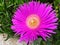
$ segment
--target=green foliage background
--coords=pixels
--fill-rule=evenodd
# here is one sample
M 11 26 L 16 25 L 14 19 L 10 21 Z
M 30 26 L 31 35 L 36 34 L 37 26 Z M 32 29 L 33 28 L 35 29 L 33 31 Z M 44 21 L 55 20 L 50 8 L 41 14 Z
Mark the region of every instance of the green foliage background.
M 12 16 L 14 12 L 18 6 L 19 5 L 24 3 L 27 2 L 32 1 L 30 0 L 0 0 L 0 33 L 6 33 L 8 35 L 6 40 L 10 38 L 13 38 L 14 34 L 15 34 L 10 28 L 12 24 L 11 21 Z M 33 45 L 38 45 L 36 44 L 41 45 L 60 45 L 60 0 L 35 0 L 38 1 L 45 3 L 43 2 L 48 3 L 49 3 L 53 5 L 53 6 L 56 11 L 58 19 L 59 17 L 58 23 L 59 23 L 57 31 L 56 29 L 57 34 L 53 35 L 50 39 L 47 40 L 49 41 L 44 41 L 40 38 L 36 41 L 34 41 Z

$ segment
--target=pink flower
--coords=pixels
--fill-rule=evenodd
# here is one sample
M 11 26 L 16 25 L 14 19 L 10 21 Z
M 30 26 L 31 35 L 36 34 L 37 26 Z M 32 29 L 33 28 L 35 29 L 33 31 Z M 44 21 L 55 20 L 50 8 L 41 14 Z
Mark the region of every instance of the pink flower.
M 33 41 L 38 39 L 38 36 L 41 36 L 45 41 L 47 37 L 50 38 L 51 34 L 55 34 L 56 32 L 53 31 L 56 29 L 57 29 L 57 25 L 58 25 L 57 21 L 58 19 L 56 15 L 55 10 L 52 9 L 52 6 L 46 3 L 41 3 L 33 1 L 32 2 L 24 3 L 24 4 L 19 6 L 13 16 L 12 20 L 13 26 L 12 24 L 11 28 L 15 33 L 20 35 L 20 37 L 19 41 L 27 41 L 25 42 Z

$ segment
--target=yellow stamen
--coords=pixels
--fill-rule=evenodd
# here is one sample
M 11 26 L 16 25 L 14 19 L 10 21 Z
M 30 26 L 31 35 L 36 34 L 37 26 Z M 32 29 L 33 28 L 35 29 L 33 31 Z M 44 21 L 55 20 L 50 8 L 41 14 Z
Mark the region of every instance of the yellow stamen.
M 31 29 L 34 29 L 38 27 L 40 23 L 39 17 L 36 15 L 31 15 L 27 17 L 26 22 L 27 26 Z

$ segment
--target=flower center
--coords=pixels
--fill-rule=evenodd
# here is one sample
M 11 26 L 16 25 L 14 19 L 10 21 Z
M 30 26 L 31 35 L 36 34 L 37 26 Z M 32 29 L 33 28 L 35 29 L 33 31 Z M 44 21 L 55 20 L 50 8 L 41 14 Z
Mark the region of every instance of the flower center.
M 28 16 L 26 20 L 26 22 L 27 26 L 31 29 L 34 29 L 38 27 L 40 22 L 39 17 L 38 16 L 33 14 L 33 15 Z

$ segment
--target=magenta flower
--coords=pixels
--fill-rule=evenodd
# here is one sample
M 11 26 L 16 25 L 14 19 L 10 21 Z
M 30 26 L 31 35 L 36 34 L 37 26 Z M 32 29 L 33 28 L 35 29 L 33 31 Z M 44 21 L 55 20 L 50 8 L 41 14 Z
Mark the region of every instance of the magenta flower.
M 12 20 L 13 26 L 12 24 L 11 29 L 15 32 L 17 32 L 15 33 L 20 35 L 20 37 L 19 41 L 27 41 L 25 42 L 33 41 L 38 39 L 38 36 L 42 37 L 45 41 L 47 39 L 45 38 L 50 38 L 51 34 L 55 34 L 56 32 L 53 31 L 56 29 L 57 29 L 57 25 L 58 25 L 57 21 L 58 19 L 56 15 L 55 10 L 53 10 L 51 5 L 45 3 L 41 3 L 33 1 L 32 2 L 24 3 L 24 4 L 19 6 L 13 16 Z

